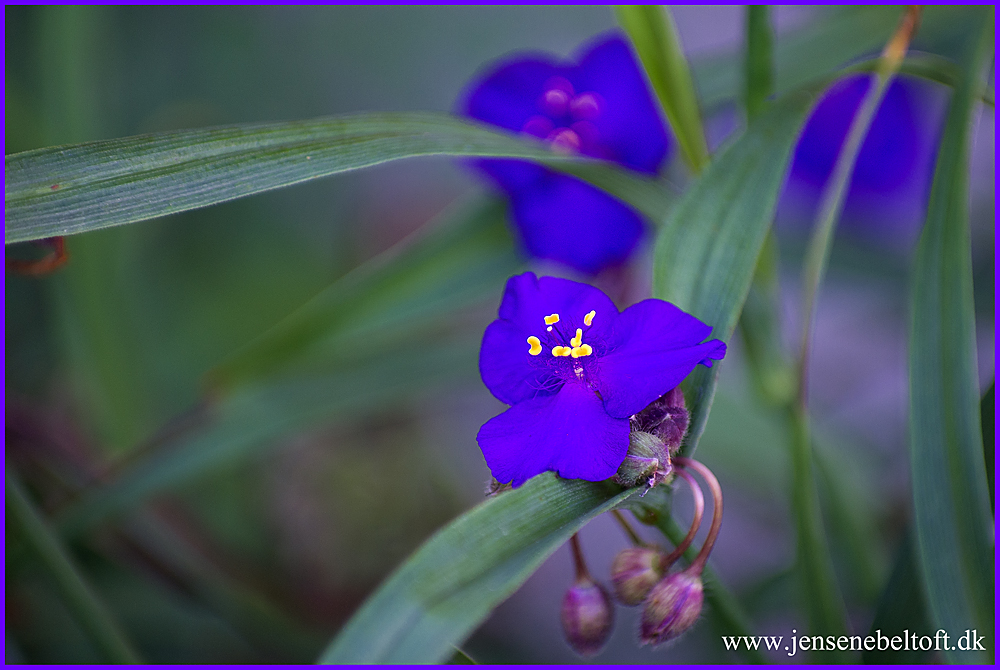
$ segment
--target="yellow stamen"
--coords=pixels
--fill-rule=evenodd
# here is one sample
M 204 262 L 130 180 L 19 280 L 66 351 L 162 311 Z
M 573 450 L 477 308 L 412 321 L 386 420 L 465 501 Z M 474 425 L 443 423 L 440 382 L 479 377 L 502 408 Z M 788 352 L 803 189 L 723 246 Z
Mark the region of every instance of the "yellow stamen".
M 559 322 L 560 318 L 558 313 L 554 313 L 544 317 L 545 324 L 550 326 L 554 324 Z
M 591 355 L 594 352 L 591 346 L 586 344 L 582 344 L 581 346 L 574 347 L 571 351 L 571 356 L 574 358 L 578 358 Z
M 589 327 L 592 325 L 593 319 L 596 314 L 596 310 L 593 310 L 585 315 L 584 320 L 585 325 Z
M 546 329 L 546 331 L 551 332 L 553 330 L 552 326 L 548 326 Z
M 542 347 L 539 338 L 535 336 L 531 336 L 527 338 L 527 343 L 531 346 L 528 353 L 533 356 L 537 356 L 542 350 Z
M 565 346 L 554 346 L 551 353 L 555 357 L 561 357 L 570 356 L 572 352 L 572 348 Z
M 572 347 L 576 348 L 581 346 L 582 342 L 582 335 L 583 333 L 581 328 L 577 328 L 575 337 L 571 339 L 570 343 Z

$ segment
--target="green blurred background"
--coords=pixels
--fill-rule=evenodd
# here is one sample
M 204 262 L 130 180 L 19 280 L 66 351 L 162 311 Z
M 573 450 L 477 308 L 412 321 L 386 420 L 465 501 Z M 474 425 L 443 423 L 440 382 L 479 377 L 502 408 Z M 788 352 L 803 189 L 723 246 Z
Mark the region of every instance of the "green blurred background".
M 204 374 L 352 268 L 395 244 L 477 185 L 450 160 L 403 161 L 192 212 L 67 238 L 70 264 L 50 278 L 6 277 L 6 453 L 46 512 L 58 515 L 86 485 L 162 446 L 148 442 L 166 426 L 185 431 L 183 418 L 205 390 Z M 435 529 L 480 500 L 488 473 L 474 440 L 479 424 L 503 408 L 480 384 L 474 356 L 460 355 L 446 380 L 330 421 L 289 428 L 249 458 L 234 458 L 71 544 L 75 555 L 145 659 L 152 662 L 309 662 L 378 582 Z M 534 48 L 564 54 L 615 23 L 607 8 L 101 8 L 6 7 L 6 154 L 50 145 L 209 125 L 295 119 L 364 110 L 449 110 L 467 80 L 485 63 L 516 49 Z M 825 494 L 837 562 L 857 628 L 866 629 L 910 513 L 905 450 L 905 256 L 886 264 L 883 250 L 855 240 L 838 245 L 817 322 L 813 395 L 829 486 Z M 734 342 L 700 456 L 719 473 L 728 497 L 727 522 L 713 557 L 722 575 L 744 598 L 763 634 L 786 634 L 800 622 L 787 570 L 794 552 L 786 500 L 784 438 L 779 420 L 754 400 Z M 51 663 L 101 661 L 14 531 L 7 530 L 6 660 Z M 563 548 L 468 642 L 467 651 L 482 662 L 575 662 L 558 629 L 558 602 L 570 579 L 570 559 Z M 974 157 L 973 209 L 981 374 L 987 387 L 993 376 L 993 108 L 985 108 Z M 604 662 L 726 662 L 728 658 L 706 624 L 669 649 L 636 649 L 634 613 L 621 610 Z M 739 52 L 743 17 L 740 8 L 679 8 L 675 13 L 686 49 L 695 57 Z M 625 538 L 604 518 L 581 533 L 595 575 L 602 575 Z M 446 324 L 475 340 L 495 311 L 497 297 L 453 317 Z M 823 18 L 815 10 L 795 8 L 776 12 L 779 34 Z M 799 247 L 786 249 L 788 294 L 794 299 Z M 723 114 L 714 125 L 732 128 Z

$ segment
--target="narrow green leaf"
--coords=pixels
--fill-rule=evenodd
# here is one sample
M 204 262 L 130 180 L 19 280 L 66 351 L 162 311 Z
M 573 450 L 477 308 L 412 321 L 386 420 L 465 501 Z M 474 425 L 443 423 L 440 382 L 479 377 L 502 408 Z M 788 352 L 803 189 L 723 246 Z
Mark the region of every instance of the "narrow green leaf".
M 454 652 L 451 658 L 446 664 L 458 664 L 476 665 L 480 664 L 464 651 L 458 647 L 453 645 Z
M 139 658 L 112 615 L 90 586 L 31 501 L 9 463 L 5 463 L 5 496 L 8 519 L 21 529 L 28 544 L 36 554 L 41 564 L 52 577 L 68 608 L 94 644 L 111 663 L 135 664 L 140 662 Z
M 821 513 L 807 400 L 809 354 L 816 301 L 828 263 L 835 227 L 844 205 L 851 176 L 863 143 L 883 97 L 909 45 L 917 14 L 911 8 L 889 43 L 898 45 L 890 58 L 888 46 L 870 78 L 869 86 L 853 118 L 830 175 L 822 191 L 809 244 L 803 264 L 802 279 L 801 339 L 795 362 L 796 390 L 794 400 L 788 406 L 792 463 L 792 508 L 796 526 L 797 554 L 796 565 L 804 585 L 804 605 L 809 617 L 809 631 L 814 634 L 842 635 L 848 631 L 847 612 L 834 569 Z
M 110 483 L 89 492 L 60 518 L 62 532 L 73 535 L 112 515 L 123 513 L 156 493 L 222 465 L 249 457 L 274 445 L 281 436 L 310 425 L 374 410 L 419 392 L 431 393 L 436 385 L 463 375 L 475 377 L 481 331 L 457 328 L 446 315 L 487 296 L 496 300 L 505 279 L 519 267 L 499 201 L 492 200 L 459 208 L 431 226 L 426 234 L 354 270 L 211 375 L 217 385 L 227 392 L 198 413 L 192 427 L 172 437 L 150 455 L 132 465 Z
M 165 445 L 119 474 L 112 482 L 87 492 L 58 518 L 60 532 L 66 536 L 73 536 L 112 516 L 127 513 L 149 497 L 219 467 L 249 458 L 275 446 L 283 436 L 321 422 L 354 418 L 367 412 L 382 410 L 433 393 L 443 384 L 465 375 L 471 380 L 477 373 L 478 350 L 482 332 L 440 333 L 434 342 L 414 342 L 411 347 L 358 361 L 344 362 L 334 371 L 274 380 L 264 384 L 241 387 L 205 409 L 194 429 L 176 436 Z
M 338 361 L 390 349 L 412 339 L 415 330 L 439 325 L 442 316 L 489 296 L 497 296 L 504 280 L 521 266 L 505 222 L 505 203 L 493 199 L 461 204 L 451 208 L 412 237 L 347 274 L 208 375 L 216 387 L 227 388 L 286 371 L 290 367 L 315 370 L 317 365 L 329 367 Z
M 292 122 L 243 125 L 162 133 L 42 149 L 5 156 L 5 243 L 76 233 L 138 221 L 214 204 L 324 176 L 364 168 L 399 159 L 433 155 L 514 157 L 539 160 L 556 169 L 575 170 L 599 187 L 622 186 L 640 211 L 655 219 L 662 214 L 662 188 L 651 179 L 622 173 L 618 168 L 592 160 L 575 159 L 549 151 L 544 145 L 442 113 L 375 113 Z
M 629 35 L 666 114 L 687 164 L 695 173 L 699 173 L 708 165 L 709 155 L 695 89 L 688 63 L 682 49 L 679 36 L 669 9 L 657 6 L 620 6 L 615 9 L 617 19 Z
M 986 636 L 986 651 L 947 650 L 946 657 L 954 662 L 992 662 L 994 646 L 994 531 L 984 464 L 979 409 L 968 205 L 968 169 L 973 113 L 980 79 L 992 53 L 994 23 L 992 8 L 979 8 L 979 28 L 965 43 L 962 78 L 952 98 L 938 156 L 925 225 L 917 248 L 913 273 L 909 340 L 910 404 L 910 450 L 917 544 L 928 604 L 935 627 L 957 634 L 973 628 Z
M 981 424 L 986 475 L 987 475 L 991 507 L 995 515 L 995 389 L 995 381 L 983 397 L 980 404 Z
M 868 634 L 877 637 L 880 630 L 883 637 L 891 637 L 905 631 L 917 632 L 922 636 L 933 632 L 926 615 L 926 610 L 916 558 L 911 530 L 907 529 L 897 554 L 895 565 L 883 591 L 871 626 Z M 862 659 L 865 664 L 897 664 L 926 662 L 930 653 L 916 649 L 895 650 L 888 646 L 882 649 L 876 648 L 862 652 Z M 957 641 L 952 637 L 948 644 L 953 644 Z
M 829 10 L 803 28 L 784 34 L 774 44 L 775 92 L 782 93 L 880 51 L 892 34 L 898 22 L 900 11 L 898 6 L 857 5 Z M 692 71 L 703 109 L 714 111 L 740 98 L 744 90 L 745 75 L 744 63 L 737 53 L 696 59 L 692 63 Z M 969 8 L 953 6 L 929 6 L 924 9 L 922 24 L 914 45 L 915 49 L 949 55 L 954 46 L 962 43 L 969 25 Z M 952 86 L 952 80 L 943 80 L 946 58 L 925 54 L 913 54 L 901 68 L 902 72 L 930 78 Z
M 830 11 L 802 29 L 783 35 L 774 46 L 774 90 L 781 93 L 830 72 L 863 55 L 878 51 L 890 37 L 898 21 L 899 11 L 896 7 L 869 6 L 857 6 Z M 715 110 L 726 103 L 739 99 L 745 87 L 745 71 L 742 59 L 728 55 L 700 59 L 692 63 L 692 70 L 705 110 Z
M 768 234 L 758 260 L 751 286 L 741 314 L 739 326 L 751 377 L 760 395 L 773 404 L 780 404 L 790 395 L 791 383 L 790 370 L 784 355 L 780 332 L 779 291 L 778 276 L 779 254 L 777 242 L 773 232 Z M 768 6 L 747 6 L 746 11 L 746 38 L 744 105 L 747 121 L 754 119 L 766 108 L 767 100 L 774 91 L 773 33 L 770 23 L 770 11 Z
M 753 5 L 746 8 L 746 32 L 745 83 L 744 104 L 748 120 L 756 117 L 763 109 L 769 96 L 774 93 L 773 33 L 770 23 L 770 11 L 768 6 Z
M 752 122 L 747 131 L 721 154 L 675 206 L 659 234 L 655 251 L 653 287 L 654 296 L 671 302 L 713 326 L 713 336 L 729 341 L 747 295 L 759 254 L 769 229 L 791 150 L 807 114 L 826 80 L 783 96 Z M 717 365 L 710 369 L 698 368 L 687 380 L 685 387 L 692 413 L 692 426 L 686 442 L 685 453 L 692 453 L 703 430 L 714 391 Z
M 622 504 L 640 488 L 623 491 L 615 485 L 557 478 L 553 473 L 542 473 L 519 488 L 499 494 L 467 512 L 434 535 L 378 589 L 344 627 L 319 659 L 319 663 L 438 663 L 450 657 L 457 645 L 509 596 L 562 544 L 593 518 Z

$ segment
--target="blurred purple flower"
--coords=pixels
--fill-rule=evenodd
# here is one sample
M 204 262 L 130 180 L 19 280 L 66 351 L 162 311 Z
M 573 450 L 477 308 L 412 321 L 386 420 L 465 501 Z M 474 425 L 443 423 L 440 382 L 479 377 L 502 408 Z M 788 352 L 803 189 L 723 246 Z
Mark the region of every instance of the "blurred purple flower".
M 642 73 L 626 42 L 617 36 L 594 42 L 577 57 L 578 65 L 559 62 L 542 53 L 503 61 L 470 84 L 458 105 L 458 112 L 495 126 L 522 132 L 551 143 L 555 149 L 611 161 L 641 173 L 655 174 L 669 152 L 666 131 Z M 471 161 L 510 197 L 512 215 L 527 252 L 535 257 L 554 260 L 591 275 L 627 259 L 644 232 L 641 216 L 625 204 L 593 186 L 526 161 L 499 159 Z
M 915 235 L 922 213 L 930 180 L 940 116 L 935 109 L 936 102 L 916 80 L 898 76 L 887 90 L 858 156 L 845 204 L 843 223 L 845 229 L 854 233 L 894 241 L 905 246 Z M 831 173 L 850 125 L 871 82 L 868 74 L 844 78 L 832 86 L 811 115 L 797 146 L 783 203 L 787 218 L 810 221 L 820 193 Z
M 679 384 L 699 363 L 708 367 L 725 355 L 726 345 L 717 339 L 703 342 L 712 328 L 668 302 L 655 299 L 643 300 L 620 313 L 604 292 L 585 284 L 559 278 L 537 277 L 530 272 L 508 279 L 498 316 L 485 331 L 480 356 L 480 370 L 483 381 L 496 398 L 513 406 L 484 424 L 476 438 L 495 479 L 518 486 L 539 473 L 551 470 L 563 477 L 599 481 L 614 476 L 629 447 L 629 418 Z

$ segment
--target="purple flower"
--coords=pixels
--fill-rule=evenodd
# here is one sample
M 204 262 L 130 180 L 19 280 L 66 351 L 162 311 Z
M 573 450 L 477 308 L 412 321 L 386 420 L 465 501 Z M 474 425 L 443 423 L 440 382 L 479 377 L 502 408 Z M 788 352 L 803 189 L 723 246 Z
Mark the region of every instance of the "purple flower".
M 585 284 L 554 277 L 538 278 L 530 272 L 509 279 L 497 318 L 486 329 L 479 358 L 482 380 L 496 398 L 513 406 L 484 424 L 476 437 L 495 479 L 518 486 L 540 472 L 551 470 L 563 477 L 599 481 L 613 476 L 626 456 L 629 443 L 629 418 L 678 384 L 700 363 L 709 367 L 725 355 L 726 345 L 717 339 L 703 342 L 712 328 L 666 301 L 646 299 L 620 312 L 602 291 Z
M 940 124 L 939 105 L 916 80 L 901 77 L 895 79 L 886 92 L 859 153 L 845 203 L 844 228 L 854 233 L 897 240 L 912 238 L 919 224 L 930 180 L 937 128 Z M 810 220 L 822 189 L 830 176 L 851 123 L 870 84 L 869 75 L 858 75 L 843 79 L 832 86 L 811 115 L 796 148 L 787 191 L 783 200 L 784 218 Z
M 458 112 L 495 126 L 522 132 L 551 143 L 554 149 L 609 160 L 641 173 L 656 174 L 668 153 L 667 134 L 645 80 L 626 42 L 616 35 L 593 44 L 577 57 L 578 65 L 559 62 L 542 53 L 500 63 L 469 86 L 458 106 Z M 590 275 L 626 260 L 644 232 L 641 216 L 625 204 L 593 186 L 526 161 L 487 158 L 472 162 L 510 197 L 512 215 L 526 250 L 534 257 L 555 260 Z

